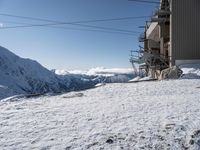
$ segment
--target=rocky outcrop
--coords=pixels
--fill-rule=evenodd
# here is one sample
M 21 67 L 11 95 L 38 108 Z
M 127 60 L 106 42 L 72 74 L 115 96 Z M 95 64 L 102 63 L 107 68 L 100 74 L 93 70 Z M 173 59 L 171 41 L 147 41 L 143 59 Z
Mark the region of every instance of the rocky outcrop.
M 173 67 L 162 70 L 160 75 L 159 80 L 170 79 L 176 79 L 180 78 L 181 74 L 182 76 L 183 71 L 177 66 L 173 66 Z

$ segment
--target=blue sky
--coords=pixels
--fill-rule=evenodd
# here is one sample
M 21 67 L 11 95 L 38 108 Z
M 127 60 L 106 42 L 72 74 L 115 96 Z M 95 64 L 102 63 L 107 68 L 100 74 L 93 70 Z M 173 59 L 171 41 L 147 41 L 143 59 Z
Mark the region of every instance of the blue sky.
M 0 45 L 7 48 L 18 55 L 22 57 L 34 59 L 41 63 L 44 66 L 50 69 L 56 68 L 57 69 L 89 69 L 89 68 L 102 66 L 107 68 L 120 67 L 131 67 L 128 60 L 129 58 L 129 50 L 133 49 L 137 49 L 139 44 L 138 39 L 139 33 L 134 35 L 116 34 L 77 30 L 71 30 L 71 28 L 76 29 L 93 29 L 91 28 L 86 28 L 70 25 L 60 25 L 60 27 L 64 27 L 69 29 L 65 29 L 46 27 L 18 28 L 12 29 L 0 29 Z M 8 14 L 32 17 L 55 20 L 67 22 L 90 20 L 140 16 L 150 16 L 155 8 L 156 5 L 132 2 L 125 0 L 0 0 L 0 14 L 4 13 Z M 114 28 L 142 32 L 142 30 L 137 27 L 143 25 L 148 18 L 137 19 L 116 21 L 85 23 L 86 25 L 90 25 Z M 14 22 L 30 24 L 43 24 L 48 22 L 27 20 L 23 19 L 3 16 L 0 15 L 0 23 L 3 24 L 3 27 L 21 25 L 19 24 L 7 23 L 10 22 Z

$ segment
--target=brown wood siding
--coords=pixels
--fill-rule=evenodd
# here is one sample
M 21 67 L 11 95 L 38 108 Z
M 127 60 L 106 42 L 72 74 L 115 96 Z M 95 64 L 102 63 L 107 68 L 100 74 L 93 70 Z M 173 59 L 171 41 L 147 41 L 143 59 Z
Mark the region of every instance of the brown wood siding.
M 172 0 L 171 9 L 172 13 L 171 18 L 171 53 L 173 60 L 185 60 L 200 59 L 200 0 Z

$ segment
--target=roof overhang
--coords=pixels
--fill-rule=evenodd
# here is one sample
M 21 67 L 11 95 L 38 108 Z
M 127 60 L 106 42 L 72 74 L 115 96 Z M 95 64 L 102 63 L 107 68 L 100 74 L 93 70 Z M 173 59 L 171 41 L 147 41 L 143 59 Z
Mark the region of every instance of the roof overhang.
M 146 38 L 148 39 L 152 39 L 156 41 L 159 41 L 159 26 L 158 22 L 152 22 L 146 32 Z

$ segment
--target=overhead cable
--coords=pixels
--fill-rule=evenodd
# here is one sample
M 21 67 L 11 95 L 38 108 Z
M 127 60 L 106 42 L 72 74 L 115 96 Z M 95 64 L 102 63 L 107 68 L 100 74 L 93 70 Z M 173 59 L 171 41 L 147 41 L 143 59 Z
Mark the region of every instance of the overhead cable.
M 143 0 L 127 0 L 130 1 L 144 3 L 155 4 L 159 4 L 161 3 L 157 1 L 153 1 Z
M 144 18 L 148 18 L 151 16 L 134 16 L 130 17 L 122 17 L 114 18 L 100 19 L 88 20 L 74 21 L 69 23 L 86 23 L 99 22 L 114 21 L 126 20 L 139 19 Z M 47 19 L 32 17 L 23 16 L 15 15 L 10 14 L 0 13 L 1 16 L 13 17 L 18 18 L 32 20 L 38 21 L 49 22 L 55 22 L 66 23 L 68 22 L 62 21 L 60 21 Z
M 88 20 L 80 21 L 68 22 L 58 21 L 46 19 L 31 17 L 21 16 L 8 14 L 4 14 L 0 13 L 0 15 L 5 16 L 14 17 L 24 19 L 47 22 L 51 22 L 48 24 L 34 24 L 28 25 L 16 26 L 6 27 L 2 27 L 1 29 L 18 28 L 32 27 L 36 26 L 35 27 L 43 26 L 47 26 L 62 25 L 67 25 L 65 24 L 79 26 L 84 27 L 95 28 L 99 29 L 115 31 L 131 33 L 138 33 L 140 32 L 134 31 L 133 31 L 121 29 L 107 27 L 103 27 L 91 25 L 81 24 L 79 23 L 99 22 L 103 21 L 120 20 L 134 19 L 145 18 L 150 17 L 148 16 L 129 17 L 117 18 L 108 19 L 104 19 Z

